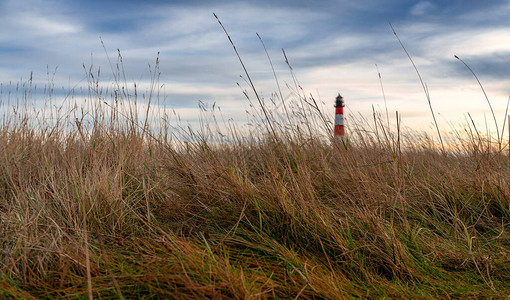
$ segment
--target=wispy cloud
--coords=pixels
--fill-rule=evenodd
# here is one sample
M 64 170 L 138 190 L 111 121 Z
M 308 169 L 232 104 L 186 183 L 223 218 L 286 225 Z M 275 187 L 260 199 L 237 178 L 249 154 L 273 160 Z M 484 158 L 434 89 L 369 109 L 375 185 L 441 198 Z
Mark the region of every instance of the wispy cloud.
M 421 1 L 414 5 L 413 5 L 410 11 L 411 14 L 415 16 L 418 16 L 423 15 L 430 12 L 434 7 L 434 6 L 431 2 L 427 1 Z

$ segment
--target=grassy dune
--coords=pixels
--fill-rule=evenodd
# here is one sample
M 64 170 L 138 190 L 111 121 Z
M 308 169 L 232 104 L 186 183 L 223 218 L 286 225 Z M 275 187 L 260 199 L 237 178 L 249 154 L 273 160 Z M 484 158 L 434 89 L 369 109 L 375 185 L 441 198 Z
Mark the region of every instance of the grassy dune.
M 202 108 L 202 122 L 197 130 L 175 125 L 166 113 L 151 113 L 151 101 L 157 97 L 157 69 L 145 98 L 145 107 L 139 104 L 142 94 L 119 82 L 104 90 L 91 68 L 88 74 L 88 107 L 81 109 L 69 103 L 80 97 L 66 97 L 67 105 L 54 107 L 50 86 L 44 110 L 32 106 L 32 81 L 22 84 L 14 108 L 2 98 L 4 113 L 0 127 L 0 298 L 96 298 L 100 299 L 161 298 L 193 299 L 210 298 L 329 298 L 505 298 L 510 292 L 510 247 L 509 222 L 510 212 L 509 159 L 506 145 L 482 134 L 472 123 L 445 138 L 444 148 L 427 136 L 400 128 L 375 112 L 373 121 L 349 119 L 347 139 L 331 140 L 332 125 L 322 109 L 296 85 L 295 98 L 283 104 L 284 114 L 274 113 L 283 97 L 262 100 L 257 94 L 244 92 L 253 106 L 249 128 L 215 121 L 221 117 L 219 110 Z

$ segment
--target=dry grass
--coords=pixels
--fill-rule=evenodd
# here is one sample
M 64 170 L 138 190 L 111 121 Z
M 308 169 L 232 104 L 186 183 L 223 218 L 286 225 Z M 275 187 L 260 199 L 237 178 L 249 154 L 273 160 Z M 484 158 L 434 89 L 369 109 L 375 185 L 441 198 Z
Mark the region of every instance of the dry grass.
M 200 130 L 192 131 L 170 126 L 165 115 L 150 127 L 132 108 L 137 99 L 117 83 L 110 103 L 106 104 L 97 78 L 89 70 L 89 101 L 95 104 L 75 119 L 76 109 L 52 111 L 55 122 L 43 123 L 43 116 L 34 117 L 31 109 L 19 104 L 17 113 L 4 116 L 0 133 L 0 296 L 14 298 L 88 298 L 274 298 L 502 298 L 509 294 L 510 242 L 509 228 L 510 200 L 508 155 L 497 152 L 490 141 L 467 123 L 463 133 L 451 138 L 445 154 L 427 137 L 388 128 L 386 121 L 376 114 L 375 124 L 352 120 L 348 139 L 343 142 L 327 140 L 329 124 L 314 100 L 300 96 L 289 104 L 289 114 L 281 116 L 269 107 L 252 113 L 254 122 L 249 133 L 233 126 L 217 134 L 215 121 L 204 122 Z

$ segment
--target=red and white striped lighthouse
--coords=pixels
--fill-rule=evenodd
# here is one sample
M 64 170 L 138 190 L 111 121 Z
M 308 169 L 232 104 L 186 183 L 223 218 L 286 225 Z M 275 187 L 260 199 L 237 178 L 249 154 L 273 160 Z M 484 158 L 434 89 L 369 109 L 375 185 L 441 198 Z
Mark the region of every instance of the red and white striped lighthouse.
M 343 108 L 345 105 L 343 99 L 343 98 L 339 93 L 336 99 L 336 106 L 335 104 L 336 109 L 335 122 L 334 133 L 335 137 L 343 137 L 345 134 L 344 125 Z

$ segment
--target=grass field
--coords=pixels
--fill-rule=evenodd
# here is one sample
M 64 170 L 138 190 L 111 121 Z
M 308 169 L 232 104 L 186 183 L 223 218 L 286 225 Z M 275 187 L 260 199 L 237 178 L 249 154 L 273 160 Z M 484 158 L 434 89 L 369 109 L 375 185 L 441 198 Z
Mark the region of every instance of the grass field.
M 286 114 L 274 114 L 269 102 L 257 98 L 250 127 L 223 126 L 214 121 L 218 111 L 202 109 L 207 116 L 197 130 L 175 126 L 163 115 L 151 118 L 150 105 L 140 112 L 135 108 L 136 96 L 128 96 L 118 83 L 114 85 L 111 99 L 106 100 L 93 73 L 89 72 L 89 110 L 59 108 L 37 115 L 34 108 L 24 104 L 31 93 L 22 93 L 15 109 L 3 104 L 7 110 L 0 127 L 0 298 L 93 298 L 104 299 L 155 298 L 197 299 L 206 298 L 302 298 L 306 299 L 377 298 L 506 298 L 510 293 L 510 197 L 508 148 L 469 123 L 445 140 L 445 151 L 426 134 L 418 134 L 389 122 L 376 111 L 373 121 L 348 119 L 348 137 L 343 140 L 331 140 L 332 125 L 315 101 L 296 92 L 296 98 L 285 106 Z

